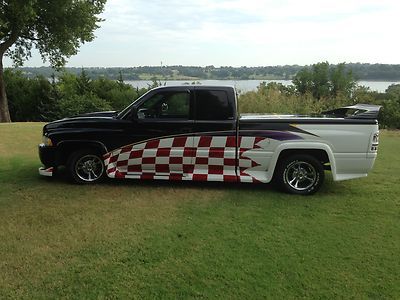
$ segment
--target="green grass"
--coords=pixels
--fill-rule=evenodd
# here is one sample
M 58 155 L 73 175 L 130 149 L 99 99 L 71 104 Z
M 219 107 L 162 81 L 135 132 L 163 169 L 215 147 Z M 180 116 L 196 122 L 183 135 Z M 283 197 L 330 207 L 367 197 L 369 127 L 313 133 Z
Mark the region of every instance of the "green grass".
M 108 181 L 101 185 L 91 186 L 70 185 L 64 178 L 42 178 L 36 173 L 40 163 L 37 156 L 36 144 L 40 141 L 42 123 L 0 124 L 0 298 L 88 298 L 251 298 L 400 298 L 400 132 L 383 132 L 378 159 L 373 172 L 365 179 L 342 182 L 327 181 L 320 192 L 310 198 L 283 194 L 263 185 L 164 182 Z

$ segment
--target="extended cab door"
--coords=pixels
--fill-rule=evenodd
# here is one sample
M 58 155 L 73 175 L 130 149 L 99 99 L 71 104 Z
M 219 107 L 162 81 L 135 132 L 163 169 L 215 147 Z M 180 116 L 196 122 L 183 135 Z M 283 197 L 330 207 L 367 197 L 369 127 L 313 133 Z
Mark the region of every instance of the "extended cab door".
M 236 98 L 233 88 L 215 87 L 196 87 L 194 93 L 195 107 L 194 105 L 195 122 L 194 126 L 195 130 L 194 147 L 196 151 L 193 179 L 198 180 L 221 181 L 236 181 L 236 145 L 237 141 L 236 120 Z

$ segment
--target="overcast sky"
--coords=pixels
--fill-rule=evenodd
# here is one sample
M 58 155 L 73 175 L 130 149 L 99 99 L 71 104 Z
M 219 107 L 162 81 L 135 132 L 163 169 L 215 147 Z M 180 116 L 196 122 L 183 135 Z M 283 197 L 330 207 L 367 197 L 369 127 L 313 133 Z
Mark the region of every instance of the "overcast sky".
M 325 61 L 332 63 L 348 62 L 386 63 L 400 64 L 400 0 L 390 0 L 245 0 L 108 0 L 103 17 L 105 21 L 101 23 L 101 28 L 96 31 L 97 38 L 92 42 L 82 46 L 79 54 L 70 59 L 67 66 L 86 67 L 94 66 L 123 67 L 151 65 L 174 65 L 255 66 L 297 64 L 302 65 Z M 37 53 L 24 66 L 39 66 L 44 65 Z M 6 65 L 10 66 L 10 61 L 6 60 Z

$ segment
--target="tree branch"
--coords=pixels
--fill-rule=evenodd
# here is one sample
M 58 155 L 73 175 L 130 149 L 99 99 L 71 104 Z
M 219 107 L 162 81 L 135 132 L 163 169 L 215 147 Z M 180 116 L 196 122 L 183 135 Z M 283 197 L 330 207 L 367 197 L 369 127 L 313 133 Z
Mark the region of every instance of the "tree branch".
M 20 35 L 20 37 L 26 39 L 34 41 L 39 41 L 40 39 L 39 38 L 31 37 L 23 35 Z
M 17 32 L 13 31 L 12 31 L 9 37 L 4 42 L 0 44 L 0 56 L 2 57 L 7 50 L 9 48 L 15 43 L 18 38 L 18 36 Z

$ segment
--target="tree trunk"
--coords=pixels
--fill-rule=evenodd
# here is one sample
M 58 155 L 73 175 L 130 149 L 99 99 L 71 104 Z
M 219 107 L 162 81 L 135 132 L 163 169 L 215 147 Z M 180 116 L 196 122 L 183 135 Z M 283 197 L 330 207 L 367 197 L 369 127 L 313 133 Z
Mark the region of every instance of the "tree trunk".
M 7 99 L 5 83 L 4 78 L 4 73 L 3 64 L 2 59 L 3 61 L 3 57 L 1 54 L 0 59 L 0 122 L 11 122 L 8 105 L 8 101 Z

